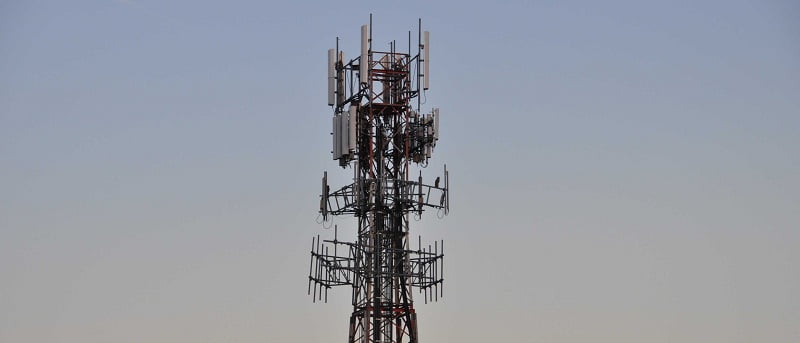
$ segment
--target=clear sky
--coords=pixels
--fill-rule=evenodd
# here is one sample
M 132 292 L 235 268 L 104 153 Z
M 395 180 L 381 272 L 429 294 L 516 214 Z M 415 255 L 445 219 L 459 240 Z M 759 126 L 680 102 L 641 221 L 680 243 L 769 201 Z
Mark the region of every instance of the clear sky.
M 346 341 L 350 289 L 334 290 L 329 304 L 313 304 L 305 293 L 311 236 L 328 234 L 315 222 L 320 178 L 327 169 L 334 184 L 342 184 L 350 173 L 337 168 L 330 157 L 330 111 L 326 104 L 326 53 L 339 35 L 348 57 L 357 52 L 359 26 L 373 13 L 375 45 L 404 39 L 420 17 L 431 34 L 431 86 L 425 107 L 441 107 L 441 139 L 426 175 L 436 176 L 445 162 L 451 172 L 451 215 L 441 221 L 431 212 L 411 229 L 425 239 L 446 239 L 445 297 L 439 304 L 418 305 L 421 337 L 427 342 L 800 342 L 800 4 L 795 1 L 651 1 L 403 2 L 337 2 L 59 1 L 11 1 L 0 2 L 0 342 L 299 342 Z M 345 228 L 354 221 L 339 217 L 335 223 Z

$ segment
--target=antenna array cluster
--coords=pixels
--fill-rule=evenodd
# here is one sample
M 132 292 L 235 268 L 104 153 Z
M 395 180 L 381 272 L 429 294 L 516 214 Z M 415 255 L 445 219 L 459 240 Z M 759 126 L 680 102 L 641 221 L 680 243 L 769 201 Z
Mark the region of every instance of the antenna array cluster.
M 426 209 L 437 210 L 441 217 L 449 212 L 449 174 L 445 165 L 444 173 L 431 184 L 423 182 L 421 170 L 416 178 L 411 176 L 413 167 L 426 167 L 439 138 L 440 115 L 438 107 L 422 112 L 420 96 L 430 86 L 430 33 L 422 30 L 420 19 L 416 47 L 412 50 L 410 31 L 407 51 L 402 51 L 394 40 L 389 43 L 387 52 L 373 48 L 371 24 L 361 26 L 361 50 L 355 58 L 348 60 L 338 46 L 328 51 L 328 105 L 333 108 L 332 129 L 332 155 L 340 167 L 353 167 L 353 182 L 332 191 L 324 172 L 319 212 L 325 222 L 332 216 L 353 215 L 357 220 L 357 236 L 354 242 L 339 241 L 337 225 L 333 240 L 312 239 L 311 260 L 308 290 L 315 300 L 327 299 L 328 289 L 337 286 L 351 286 L 353 311 L 350 317 L 349 342 L 419 342 L 416 311 L 414 307 L 412 288 L 424 295 L 425 302 L 442 297 L 444 243 L 439 241 L 425 247 L 419 237 L 415 249 L 410 242 L 410 216 L 420 218 Z

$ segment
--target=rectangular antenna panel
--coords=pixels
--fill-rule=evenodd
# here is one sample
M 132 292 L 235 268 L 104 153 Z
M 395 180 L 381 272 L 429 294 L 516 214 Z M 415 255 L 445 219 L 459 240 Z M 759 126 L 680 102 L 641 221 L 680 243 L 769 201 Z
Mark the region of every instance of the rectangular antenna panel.
M 340 136 L 340 124 L 341 116 L 337 114 L 338 115 L 334 115 L 332 124 L 333 130 L 333 159 L 335 160 L 341 158 L 340 141 L 341 141 Z
M 345 112 L 340 115 L 339 129 L 340 133 L 340 153 L 343 157 L 349 154 L 349 122 L 350 116 L 349 112 Z
M 336 78 L 335 71 L 335 53 L 334 49 L 329 49 L 328 52 L 328 106 L 334 106 L 335 97 L 334 93 L 335 89 L 335 76 Z
M 430 46 L 429 31 L 424 31 L 424 43 L 423 47 L 424 51 L 424 64 L 423 85 L 423 89 L 428 91 L 429 87 L 429 71 L 430 61 L 429 63 L 430 55 Z
M 434 108 L 432 111 L 434 120 L 433 127 L 433 135 L 434 139 L 438 139 L 439 137 L 439 117 L 440 117 L 438 108 Z
M 358 107 L 351 105 L 349 109 L 349 131 L 348 129 L 349 142 L 348 147 L 351 152 L 356 152 L 356 141 L 357 135 L 356 131 L 357 127 L 356 128 L 357 120 L 357 113 Z
M 331 134 L 332 140 L 332 156 L 334 160 L 336 159 L 337 147 L 336 149 L 337 144 L 336 129 L 336 117 L 335 114 L 332 118 L 332 130 Z
M 336 78 L 336 96 L 337 100 L 336 105 L 338 106 L 343 104 L 345 100 L 345 91 L 346 93 L 345 85 L 345 78 L 344 69 L 339 69 L 335 76 Z M 344 64 L 344 52 L 340 50 L 336 64 L 338 66 L 340 62 Z
M 360 78 L 360 83 L 368 83 L 368 76 L 367 76 L 369 64 L 368 58 L 369 50 L 369 25 L 361 25 L 361 47 L 360 68 L 359 72 Z

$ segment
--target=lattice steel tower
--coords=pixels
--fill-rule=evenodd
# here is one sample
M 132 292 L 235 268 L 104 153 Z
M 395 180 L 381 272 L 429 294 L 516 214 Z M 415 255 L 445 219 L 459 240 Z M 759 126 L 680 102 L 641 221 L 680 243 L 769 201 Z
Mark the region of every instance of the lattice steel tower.
M 333 109 L 333 159 L 342 167 L 353 167 L 353 183 L 332 191 L 328 185 L 326 172 L 323 177 L 320 210 L 323 221 L 327 221 L 331 215 L 353 215 L 357 220 L 357 236 L 354 242 L 340 241 L 335 227 L 333 240 L 312 239 L 311 261 L 308 292 L 317 300 L 327 299 L 327 290 L 334 286 L 351 285 L 353 311 L 350 317 L 349 342 L 367 342 L 382 343 L 419 342 L 416 314 L 411 290 L 416 287 L 426 302 L 442 296 L 443 241 L 422 247 L 421 238 L 412 244 L 410 236 L 410 216 L 419 219 L 425 209 L 436 209 L 440 217 L 446 215 L 449 209 L 449 176 L 445 165 L 443 177 L 437 177 L 432 185 L 423 183 L 421 170 L 417 176 L 412 174 L 412 166 L 426 167 L 439 137 L 439 111 L 435 107 L 428 113 L 422 114 L 420 95 L 429 88 L 429 33 L 421 30 L 421 19 L 417 36 L 416 55 L 412 55 L 411 34 L 409 30 L 407 51 L 401 52 L 395 41 L 388 42 L 388 51 L 372 50 L 372 19 L 370 15 L 370 24 L 361 26 L 361 50 L 359 56 L 347 61 L 337 45 L 328 51 L 328 103 Z

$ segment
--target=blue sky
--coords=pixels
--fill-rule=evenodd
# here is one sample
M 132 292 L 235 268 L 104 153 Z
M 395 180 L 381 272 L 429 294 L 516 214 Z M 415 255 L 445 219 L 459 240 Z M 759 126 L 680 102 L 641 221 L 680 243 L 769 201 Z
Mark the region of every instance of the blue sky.
M 320 176 L 327 169 L 334 185 L 345 183 L 348 175 L 330 159 L 330 110 L 326 105 L 326 52 L 340 35 L 346 55 L 357 52 L 359 26 L 374 13 L 374 42 L 404 41 L 420 16 L 432 39 L 431 87 L 424 107 L 441 107 L 443 132 L 426 176 L 436 176 L 447 162 L 452 184 L 452 215 L 440 221 L 430 212 L 411 229 L 428 240 L 447 240 L 445 299 L 437 304 L 417 306 L 424 341 L 617 342 L 792 342 L 800 340 L 800 249 L 800 5 L 791 1 L 584 2 L 412 3 L 172 2 L 134 1 L 5 1 L 0 6 L 0 277 L 0 341 L 17 342 L 253 342 L 345 340 L 349 310 L 349 289 L 333 291 L 330 304 L 313 304 L 305 294 L 309 238 L 326 232 L 315 222 Z M 336 219 L 346 233 L 353 220 Z

